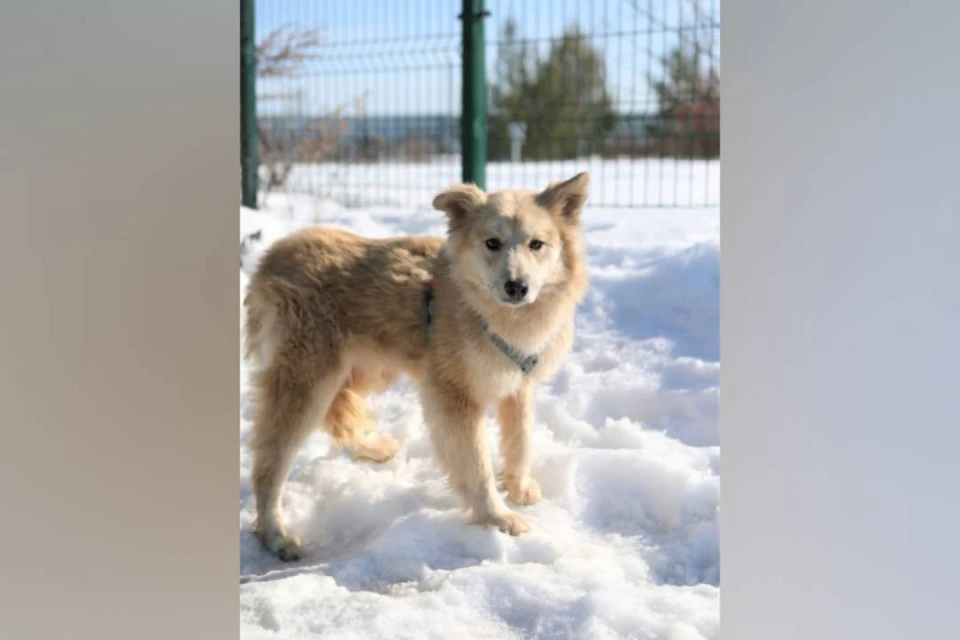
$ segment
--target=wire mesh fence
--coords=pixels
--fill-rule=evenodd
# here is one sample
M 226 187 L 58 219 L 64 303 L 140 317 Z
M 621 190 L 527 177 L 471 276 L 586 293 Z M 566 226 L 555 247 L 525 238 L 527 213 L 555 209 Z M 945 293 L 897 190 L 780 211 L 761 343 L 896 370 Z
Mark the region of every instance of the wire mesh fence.
M 487 188 L 538 187 L 585 169 L 592 172 L 592 203 L 603 206 L 654 207 L 716 206 L 719 198 L 719 0 L 485 0 L 485 46 Z M 438 189 L 461 178 L 463 58 L 461 0 L 351 0 L 256 0 L 257 83 L 261 199 L 275 192 L 336 201 L 345 206 L 428 204 Z

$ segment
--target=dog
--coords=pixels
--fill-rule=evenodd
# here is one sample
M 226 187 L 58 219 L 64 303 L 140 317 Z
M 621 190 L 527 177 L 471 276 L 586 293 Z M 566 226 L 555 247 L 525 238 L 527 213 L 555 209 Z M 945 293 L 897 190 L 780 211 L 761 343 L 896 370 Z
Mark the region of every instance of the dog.
M 554 374 L 572 346 L 575 310 L 587 291 L 588 275 L 580 218 L 587 196 L 587 172 L 541 190 L 509 190 L 487 193 L 472 184 L 455 184 L 434 198 L 433 207 L 447 214 L 448 237 L 406 237 L 372 240 L 343 231 L 318 227 L 302 230 L 277 241 L 264 254 L 250 280 L 245 298 L 245 357 L 254 362 L 252 381 L 256 405 L 252 441 L 253 466 L 251 478 L 257 513 L 255 532 L 267 549 L 283 561 L 300 559 L 300 540 L 287 529 L 281 506 L 284 484 L 299 446 L 315 426 L 321 425 L 352 458 L 382 462 L 391 458 L 400 446 L 396 440 L 378 432 L 366 409 L 365 396 L 383 391 L 404 374 L 419 382 L 420 400 L 435 452 L 454 490 L 471 514 L 471 523 L 493 526 L 513 536 L 529 531 L 529 522 L 507 506 L 496 484 L 485 427 L 487 409 L 494 405 L 500 428 L 504 465 L 502 479 L 510 503 L 527 506 L 542 500 L 538 482 L 530 477 L 535 385 Z

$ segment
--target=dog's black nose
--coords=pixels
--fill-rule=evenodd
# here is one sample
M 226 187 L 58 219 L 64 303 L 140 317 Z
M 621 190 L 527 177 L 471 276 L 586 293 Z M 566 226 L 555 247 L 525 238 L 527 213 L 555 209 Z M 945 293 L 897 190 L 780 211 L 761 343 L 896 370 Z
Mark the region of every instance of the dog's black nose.
M 529 289 L 527 282 L 520 280 L 510 280 L 505 283 L 504 287 L 505 291 L 510 299 L 516 301 L 522 301 L 526 296 Z

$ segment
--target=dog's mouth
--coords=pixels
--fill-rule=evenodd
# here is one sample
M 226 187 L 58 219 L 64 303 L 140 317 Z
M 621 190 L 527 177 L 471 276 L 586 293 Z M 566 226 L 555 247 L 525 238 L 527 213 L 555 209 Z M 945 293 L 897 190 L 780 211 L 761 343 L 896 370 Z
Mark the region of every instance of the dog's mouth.
M 519 308 L 531 304 L 536 301 L 536 296 L 528 296 L 519 300 L 510 298 L 498 293 L 494 293 L 493 298 L 501 305 L 510 308 Z

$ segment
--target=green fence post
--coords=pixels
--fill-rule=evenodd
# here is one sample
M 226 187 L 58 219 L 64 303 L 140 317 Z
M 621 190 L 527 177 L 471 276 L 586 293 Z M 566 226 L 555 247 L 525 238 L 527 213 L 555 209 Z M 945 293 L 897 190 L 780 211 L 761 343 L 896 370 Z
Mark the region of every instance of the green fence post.
M 461 131 L 462 143 L 462 178 L 464 182 L 473 182 L 482 189 L 486 189 L 485 174 L 487 155 L 487 109 L 484 49 L 485 45 L 483 23 L 484 19 L 488 14 L 484 9 L 484 0 L 463 0 L 463 12 L 461 16 L 463 23 L 463 83 Z
M 259 149 L 256 109 L 256 53 L 254 29 L 254 0 L 241 0 L 240 15 L 240 84 L 242 203 L 244 207 L 257 208 Z

